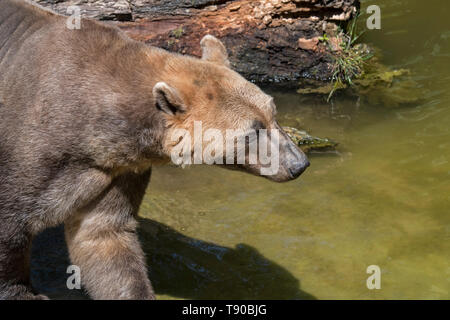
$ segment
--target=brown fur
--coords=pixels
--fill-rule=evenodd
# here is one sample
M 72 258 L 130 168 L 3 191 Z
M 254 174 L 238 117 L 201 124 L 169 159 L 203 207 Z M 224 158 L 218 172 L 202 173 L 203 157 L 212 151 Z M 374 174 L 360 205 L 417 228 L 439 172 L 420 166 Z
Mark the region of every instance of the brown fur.
M 201 120 L 206 128 L 250 128 L 255 121 L 268 128 L 280 128 L 274 119 L 275 108 L 270 97 L 229 68 L 225 48 L 216 38 L 208 36 L 202 42 L 204 56 L 202 60 L 170 53 L 130 40 L 118 29 L 90 20 L 83 20 L 81 30 L 71 30 L 66 27 L 66 18 L 24 1 L 14 0 L 0 0 L 0 299 L 40 299 L 44 297 L 33 294 L 29 281 L 29 249 L 33 236 L 47 227 L 65 223 L 67 241 L 72 261 L 81 268 L 82 283 L 92 297 L 99 299 L 152 299 L 154 294 L 148 278 L 142 251 L 137 239 L 135 218 L 149 179 L 151 165 L 167 162 L 173 145 L 169 139 L 171 131 L 179 127 L 192 130 L 194 120 Z M 284 182 L 297 176 L 290 171 L 292 166 L 304 165 L 304 157 L 283 132 L 280 173 L 270 179 Z M 244 166 L 240 169 L 257 174 L 258 166 Z

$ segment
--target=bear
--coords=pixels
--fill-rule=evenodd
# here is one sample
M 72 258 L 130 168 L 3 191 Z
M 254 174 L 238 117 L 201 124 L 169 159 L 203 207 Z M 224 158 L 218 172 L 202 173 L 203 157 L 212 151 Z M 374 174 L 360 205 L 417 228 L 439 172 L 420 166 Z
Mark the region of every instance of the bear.
M 170 164 L 174 150 L 181 141 L 170 138 L 179 128 L 193 133 L 195 122 L 201 121 L 204 130 L 215 128 L 221 131 L 232 129 L 268 131 L 280 134 L 277 139 L 278 165 L 275 173 L 264 177 L 277 182 L 289 181 L 297 178 L 309 165 L 307 157 L 289 138 L 276 121 L 276 108 L 273 98 L 232 70 L 226 48 L 221 41 L 208 34 L 200 42 L 202 58 L 173 53 L 132 40 L 116 27 L 88 19 L 81 19 L 80 28 L 67 28 L 67 18 L 28 1 L 18 0 L 0 0 L 0 299 L 48 299 L 32 289 L 29 274 L 30 246 L 35 235 L 47 228 L 63 224 L 71 262 L 80 268 L 82 286 L 93 299 L 155 299 L 155 294 L 147 274 L 147 268 L 136 232 L 138 210 L 150 179 L 152 166 Z M 260 176 L 263 164 L 258 158 L 256 163 L 216 164 L 224 167 Z

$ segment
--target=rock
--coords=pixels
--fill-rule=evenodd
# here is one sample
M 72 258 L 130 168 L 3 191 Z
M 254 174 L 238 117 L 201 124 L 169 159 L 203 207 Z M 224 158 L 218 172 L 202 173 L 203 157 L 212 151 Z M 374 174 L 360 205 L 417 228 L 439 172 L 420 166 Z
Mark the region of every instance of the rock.
M 106 1 L 80 0 L 76 1 L 54 0 L 35 0 L 40 4 L 53 9 L 62 14 L 66 14 L 68 6 L 76 4 L 81 8 L 84 16 L 100 20 L 106 20 L 116 24 L 133 38 L 168 50 L 200 56 L 200 39 L 206 34 L 213 34 L 222 40 L 228 49 L 233 68 L 250 80 L 257 82 L 275 82 L 296 80 L 300 78 L 313 78 L 321 80 L 329 79 L 331 75 L 330 63 L 325 52 L 330 49 L 315 40 L 326 32 L 336 31 L 338 23 L 349 20 L 359 7 L 359 0 L 175 0 L 171 1 L 151 0 Z M 179 39 L 175 39 L 172 31 L 181 27 L 185 31 Z
M 333 150 L 337 147 L 338 143 L 331 140 L 327 138 L 322 138 L 314 137 L 310 135 L 305 131 L 299 130 L 295 128 L 289 127 L 283 127 L 283 129 L 289 136 L 293 141 L 296 144 L 305 152 L 318 151 L 329 151 Z

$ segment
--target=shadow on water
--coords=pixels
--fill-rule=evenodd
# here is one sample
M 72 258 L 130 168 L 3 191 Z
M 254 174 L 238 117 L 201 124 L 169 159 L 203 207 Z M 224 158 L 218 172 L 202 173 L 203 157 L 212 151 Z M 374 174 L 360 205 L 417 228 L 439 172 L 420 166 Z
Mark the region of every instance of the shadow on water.
M 166 225 L 148 219 L 140 219 L 141 233 L 140 233 L 150 268 L 150 275 L 157 294 L 192 299 L 314 299 L 314 297 L 300 289 L 300 281 L 285 269 L 261 255 L 255 248 L 241 243 L 234 248 L 223 247 L 215 244 L 184 236 Z
M 162 298 L 171 297 L 186 299 L 314 299 L 316 298 L 300 289 L 300 281 L 285 269 L 264 257 L 254 248 L 241 243 L 234 248 L 229 248 L 185 236 L 163 224 L 146 219 L 140 219 L 140 237 L 150 270 L 149 275 L 156 292 Z M 70 263 L 64 238 L 63 227 L 59 227 L 46 230 L 36 238 L 33 244 L 31 266 L 32 270 L 31 275 L 33 285 L 39 292 L 47 294 L 51 299 L 87 299 L 87 295 L 78 290 L 68 290 L 65 282 L 70 275 L 65 272 Z
M 36 291 L 40 293 L 45 294 L 52 299 L 89 299 L 87 295 L 81 290 L 69 290 L 66 285 L 66 281 L 70 274 L 66 273 L 67 267 L 72 264 L 70 261 L 64 237 L 64 229 L 62 225 L 58 227 L 47 229 L 36 237 L 33 242 L 31 254 L 31 282 Z

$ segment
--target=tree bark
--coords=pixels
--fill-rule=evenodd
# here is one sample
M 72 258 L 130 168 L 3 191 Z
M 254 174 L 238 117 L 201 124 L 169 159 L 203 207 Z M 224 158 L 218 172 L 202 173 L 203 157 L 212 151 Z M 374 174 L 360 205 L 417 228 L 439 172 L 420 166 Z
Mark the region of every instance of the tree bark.
M 83 15 L 100 20 L 106 20 L 116 24 L 134 39 L 172 51 L 196 56 L 200 56 L 200 39 L 207 34 L 214 35 L 223 41 L 229 52 L 232 67 L 248 79 L 257 82 L 279 82 L 295 80 L 302 78 L 312 78 L 324 81 L 332 76 L 327 46 L 320 44 L 319 38 L 324 34 L 333 35 L 336 31 L 339 24 L 344 24 L 351 19 L 359 7 L 359 0 L 258 0 L 254 1 L 244 0 L 134 0 L 105 1 L 85 0 L 72 1 L 56 0 L 36 0 L 42 5 L 52 8 L 60 13 L 67 14 L 67 6 L 74 5 L 81 7 Z

